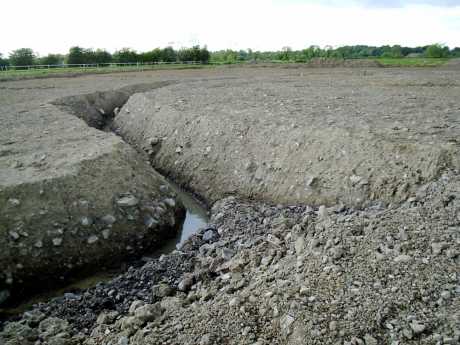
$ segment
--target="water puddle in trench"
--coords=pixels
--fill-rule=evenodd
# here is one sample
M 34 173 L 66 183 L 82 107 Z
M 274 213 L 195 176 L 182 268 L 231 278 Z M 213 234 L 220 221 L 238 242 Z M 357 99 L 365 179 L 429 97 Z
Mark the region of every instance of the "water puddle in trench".
M 168 240 L 164 245 L 160 247 L 152 253 L 146 253 L 143 257 L 144 261 L 161 255 L 170 253 L 177 248 L 192 235 L 207 224 L 209 219 L 207 210 L 204 205 L 189 193 L 185 191 L 173 182 L 169 181 L 169 185 L 176 193 L 186 209 L 186 216 L 183 224 L 174 238 Z M 94 287 L 99 283 L 108 281 L 123 273 L 126 268 L 126 263 L 117 268 L 110 269 L 92 274 L 83 278 L 70 279 L 66 286 L 46 291 L 31 297 L 17 305 L 12 306 L 4 309 L 0 308 L 0 321 L 22 313 L 29 309 L 35 304 L 48 301 L 54 298 L 62 296 L 68 292 L 73 292 L 84 289 Z

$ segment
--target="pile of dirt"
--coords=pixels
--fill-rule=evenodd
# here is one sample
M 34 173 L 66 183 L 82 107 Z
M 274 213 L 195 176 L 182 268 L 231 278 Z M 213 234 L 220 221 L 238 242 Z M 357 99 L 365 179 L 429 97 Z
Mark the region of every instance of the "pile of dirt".
M 394 208 L 373 208 L 358 210 L 341 207 L 276 206 L 258 203 L 249 203 L 227 198 L 213 205 L 210 227 L 194 236 L 178 251 L 135 269 L 107 284 L 103 284 L 82 294 L 71 295 L 38 307 L 25 315 L 20 321 L 7 324 L 0 336 L 7 345 L 37 344 L 37 340 L 50 343 L 95 345 L 108 344 L 152 345 L 157 344 L 339 344 L 456 344 L 459 340 L 460 278 L 458 274 L 460 247 L 460 181 L 458 172 L 451 171 L 419 189 L 416 199 Z
M 148 92 L 133 95 L 114 119 L 113 127 L 125 140 L 139 149 L 148 152 L 156 169 L 213 202 L 231 194 L 278 203 L 368 205 L 379 203 L 389 204 L 402 202 L 412 197 L 419 186 L 439 177 L 445 169 L 460 169 L 460 148 L 456 143 L 460 130 L 455 114 L 454 90 L 446 88 L 443 100 L 432 99 L 431 91 L 422 88 L 417 91 L 417 102 L 410 95 L 398 93 L 383 85 L 371 85 L 376 97 L 370 101 L 368 83 L 348 85 L 346 80 L 330 85 L 326 76 L 316 84 L 309 84 L 308 79 L 301 76 L 291 82 L 268 80 L 248 82 L 244 79 L 210 80 L 176 84 Z M 414 111 L 418 101 L 425 106 L 423 112 Z M 449 110 L 448 114 L 439 116 L 439 106 Z M 452 102 L 448 108 L 445 102 Z
M 119 262 L 128 257 L 138 256 L 175 236 L 185 216 L 185 210 L 165 179 L 151 168 L 142 155 L 114 135 L 94 130 L 73 116 L 50 104 L 42 104 L 31 116 L 27 114 L 5 117 L 6 125 L 10 119 L 14 126 L 3 128 L 11 139 L 0 153 L 0 234 L 2 240 L 0 244 L 0 304 L 23 297 L 28 294 L 62 283 L 70 276 L 82 271 L 91 272 Z M 92 124 L 92 114 L 99 113 L 94 107 L 106 107 L 127 98 L 131 89 L 74 97 L 68 106 L 81 105 L 82 112 L 88 115 L 88 122 Z

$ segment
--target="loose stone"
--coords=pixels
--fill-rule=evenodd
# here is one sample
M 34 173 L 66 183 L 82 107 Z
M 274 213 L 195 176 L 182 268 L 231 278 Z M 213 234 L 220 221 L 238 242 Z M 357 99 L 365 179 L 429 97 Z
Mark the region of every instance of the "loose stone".
M 131 195 L 125 195 L 117 200 L 117 204 L 121 207 L 131 207 L 136 206 L 139 202 L 139 201 L 135 196 Z
M 88 245 L 89 244 L 93 244 L 97 242 L 99 240 L 98 236 L 94 235 L 90 236 L 87 240 Z

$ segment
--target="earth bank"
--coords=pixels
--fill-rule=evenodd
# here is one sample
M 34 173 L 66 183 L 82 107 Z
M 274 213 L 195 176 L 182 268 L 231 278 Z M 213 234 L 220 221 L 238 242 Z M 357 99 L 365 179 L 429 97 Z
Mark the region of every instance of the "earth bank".
M 440 179 L 425 186 L 418 191 L 417 200 L 389 209 L 375 207 L 362 210 L 340 207 L 279 206 L 243 202 L 230 197 L 214 204 L 210 226 L 191 238 L 180 250 L 152 261 L 139 269 L 133 269 L 112 281 L 80 294 L 70 294 L 49 303 L 40 305 L 22 317 L 20 321 L 7 324 L 1 336 L 6 345 L 28 344 L 81 344 L 89 345 L 110 344 L 394 344 L 457 344 L 459 337 L 460 284 L 458 274 L 460 243 L 459 235 L 460 181 L 456 172 L 446 172 Z
M 28 116 L 20 116 L 15 126 L 7 129 L 12 135 L 4 138 L 2 153 L 0 159 L 1 168 L 0 208 L 0 235 L 3 239 L 0 244 L 0 304 L 11 298 L 20 298 L 25 293 L 54 284 L 81 270 L 92 270 L 103 265 L 111 265 L 125 258 L 157 246 L 166 238 L 173 237 L 185 214 L 184 209 L 163 177 L 151 169 L 142 156 L 114 135 L 103 133 L 87 127 L 85 123 L 50 104 L 45 104 Z
M 419 186 L 436 179 L 447 169 L 460 169 L 458 116 L 460 107 L 455 99 L 459 86 L 444 88 L 442 98 L 433 98 L 430 87 L 400 89 L 382 84 L 373 85 L 372 77 L 364 75 L 362 80 L 333 81 L 340 85 L 331 85 L 326 75 L 313 82 L 302 75 L 283 79 L 268 78 L 249 82 L 246 78 L 197 81 L 175 84 L 132 96 L 114 119 L 112 126 L 126 141 L 149 153 L 155 168 L 213 202 L 227 195 L 236 195 L 279 203 L 369 205 L 373 203 L 399 203 L 413 196 Z

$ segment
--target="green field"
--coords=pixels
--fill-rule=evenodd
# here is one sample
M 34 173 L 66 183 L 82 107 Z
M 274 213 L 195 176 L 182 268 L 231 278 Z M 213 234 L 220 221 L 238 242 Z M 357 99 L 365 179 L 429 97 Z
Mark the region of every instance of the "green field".
M 220 63 L 212 63 L 208 64 L 170 64 L 148 65 L 117 66 L 99 67 L 75 67 L 53 68 L 36 68 L 25 70 L 14 70 L 0 71 L 0 81 L 16 80 L 20 79 L 39 78 L 43 78 L 57 76 L 72 76 L 84 74 L 97 74 L 123 72 L 145 71 L 152 70 L 179 69 L 194 69 L 207 68 L 226 64 Z M 434 67 L 442 65 L 447 62 L 450 58 L 377 58 L 372 60 L 379 61 L 385 67 Z M 295 63 L 291 61 L 267 61 L 264 63 Z M 246 62 L 238 62 L 237 64 L 243 65 Z
M 76 67 L 54 68 L 40 68 L 24 70 L 14 70 L 0 71 L 0 81 L 35 78 L 58 76 L 71 76 L 85 74 L 98 74 L 122 72 L 129 72 L 153 70 L 176 69 L 197 69 L 211 67 L 214 65 L 176 64 L 162 64 L 160 65 L 146 65 L 120 66 L 98 67 Z
M 379 59 L 374 59 L 386 67 L 434 67 L 442 65 L 447 62 L 450 58 L 377 58 Z

